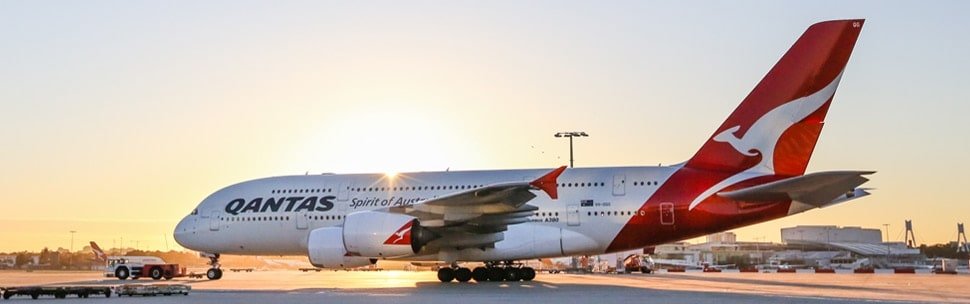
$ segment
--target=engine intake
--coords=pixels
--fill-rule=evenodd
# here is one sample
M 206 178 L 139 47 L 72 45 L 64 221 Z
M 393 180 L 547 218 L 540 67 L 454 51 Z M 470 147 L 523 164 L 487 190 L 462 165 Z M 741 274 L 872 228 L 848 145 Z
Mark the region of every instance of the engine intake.
M 349 256 L 344 246 L 343 229 L 339 227 L 326 227 L 312 230 L 309 235 L 307 247 L 308 251 L 308 258 L 312 265 L 317 267 L 337 269 L 353 268 L 370 265 L 376 263 L 376 259 L 354 256 Z

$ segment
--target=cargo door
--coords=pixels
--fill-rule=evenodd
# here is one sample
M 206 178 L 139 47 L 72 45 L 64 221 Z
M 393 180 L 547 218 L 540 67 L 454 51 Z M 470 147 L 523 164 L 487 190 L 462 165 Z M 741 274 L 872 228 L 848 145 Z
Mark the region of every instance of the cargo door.
M 295 217 L 296 217 L 296 228 L 299 230 L 304 230 L 308 229 L 308 215 L 306 211 L 298 213 Z
M 621 196 L 625 195 L 625 179 L 626 181 L 625 175 L 616 175 L 614 176 L 613 185 L 613 195 L 616 196 Z
M 210 211 L 209 222 L 209 229 L 212 231 L 218 231 L 220 227 L 221 223 L 220 212 L 218 211 L 212 211 L 211 213 Z
M 570 226 L 578 226 L 580 225 L 579 206 L 575 205 L 568 205 L 566 214 L 567 218 L 567 225 Z

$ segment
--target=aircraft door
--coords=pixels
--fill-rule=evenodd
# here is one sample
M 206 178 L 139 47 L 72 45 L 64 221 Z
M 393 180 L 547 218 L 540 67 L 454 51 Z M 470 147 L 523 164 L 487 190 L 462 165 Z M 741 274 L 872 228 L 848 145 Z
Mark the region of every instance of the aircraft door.
M 301 212 L 297 214 L 296 215 L 296 228 L 299 230 L 304 230 L 308 229 L 308 216 L 307 212 Z
M 211 231 L 218 231 L 220 227 L 221 224 L 220 213 L 219 211 L 212 211 L 211 213 L 210 211 L 209 221 L 210 227 L 209 227 Z
M 674 210 L 674 204 L 669 202 L 660 203 L 660 221 L 662 225 L 673 225 L 675 221 Z
M 613 185 L 613 195 L 616 196 L 621 196 L 625 195 L 625 175 L 616 175 L 614 176 Z
M 579 226 L 580 224 L 580 218 L 579 207 L 576 205 L 568 205 L 566 214 L 567 218 L 567 225 L 570 226 Z
M 348 200 L 350 189 L 349 191 L 349 186 L 346 184 L 339 184 L 339 185 L 337 189 L 337 200 L 340 201 L 344 201 Z

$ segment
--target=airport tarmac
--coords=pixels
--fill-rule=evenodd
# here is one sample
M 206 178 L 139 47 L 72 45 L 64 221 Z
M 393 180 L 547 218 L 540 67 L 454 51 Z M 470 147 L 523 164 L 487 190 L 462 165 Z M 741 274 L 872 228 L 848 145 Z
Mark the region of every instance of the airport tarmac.
M 176 279 L 169 282 L 192 285 L 193 291 L 189 296 L 148 297 L 124 298 L 124 303 L 261 303 L 266 302 L 289 303 L 370 303 L 388 301 L 396 303 L 431 303 L 454 301 L 466 303 L 520 301 L 541 301 L 545 303 L 575 303 L 631 301 L 665 303 L 798 303 L 947 302 L 970 303 L 970 275 L 898 274 L 726 273 L 617 274 L 607 275 L 539 274 L 535 281 L 508 283 L 439 283 L 431 271 L 338 272 L 259 271 L 250 273 L 227 272 L 221 281 Z M 100 278 L 98 272 L 43 272 L 1 271 L 0 286 L 57 285 L 118 285 L 122 281 Z M 67 302 L 120 302 L 117 297 L 72 299 Z M 33 301 L 26 297 L 17 297 L 9 301 Z M 134 282 L 151 284 L 156 282 L 142 279 Z M 54 298 L 41 298 L 50 301 Z

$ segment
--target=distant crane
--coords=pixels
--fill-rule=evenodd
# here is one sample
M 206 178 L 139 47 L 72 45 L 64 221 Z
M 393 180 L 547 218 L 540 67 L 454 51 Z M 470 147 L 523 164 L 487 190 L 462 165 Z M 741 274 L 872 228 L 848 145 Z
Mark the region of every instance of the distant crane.
M 963 223 L 957 223 L 958 230 L 957 241 L 957 252 L 970 252 L 970 243 L 969 245 L 966 237 Z
M 912 221 L 910 220 L 905 220 L 905 229 L 906 227 L 905 236 L 905 242 L 908 248 L 915 248 L 916 246 L 916 239 L 913 230 L 912 225 Z

